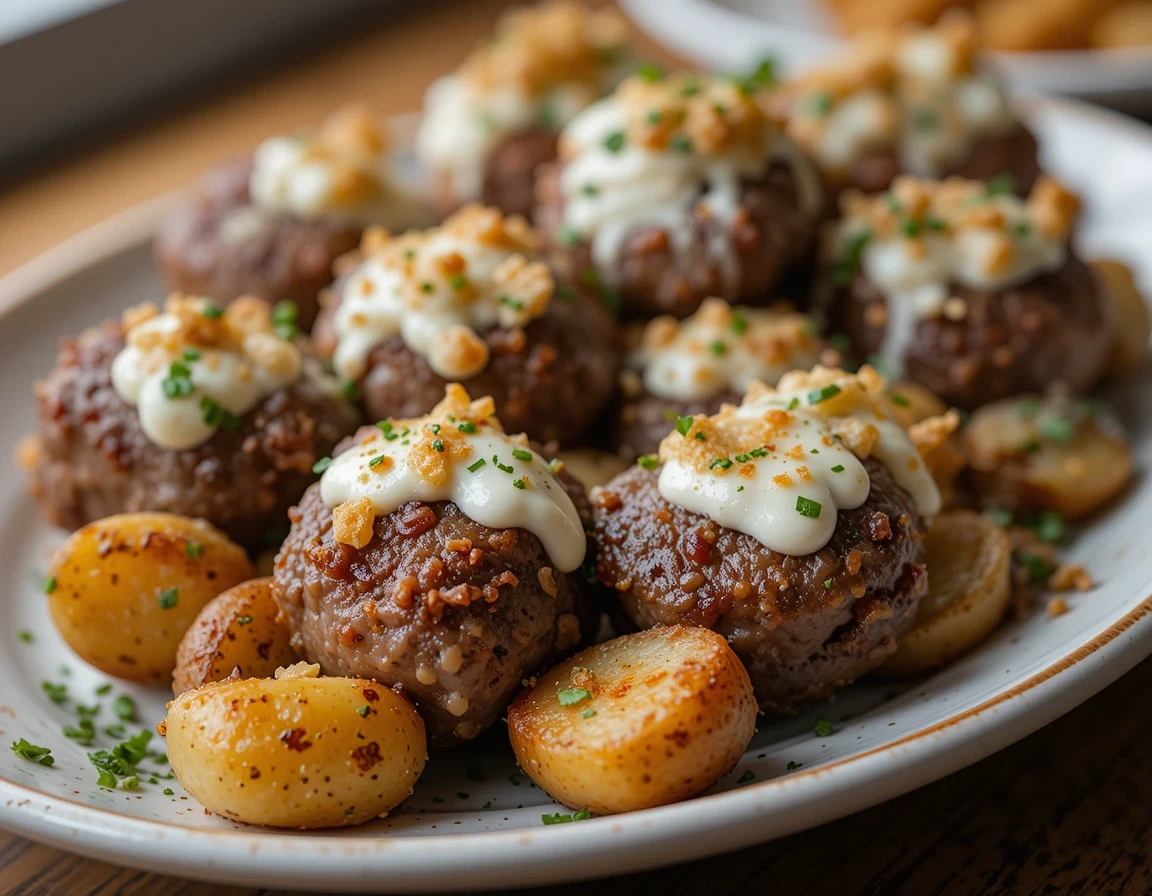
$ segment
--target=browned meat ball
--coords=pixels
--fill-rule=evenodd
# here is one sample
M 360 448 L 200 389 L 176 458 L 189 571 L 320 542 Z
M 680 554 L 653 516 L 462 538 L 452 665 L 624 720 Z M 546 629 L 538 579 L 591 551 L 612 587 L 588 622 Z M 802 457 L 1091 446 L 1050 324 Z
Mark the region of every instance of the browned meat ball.
M 220 429 L 208 442 L 191 450 L 175 451 L 156 446 L 142 430 L 136 409 L 123 402 L 112 385 L 110 367 L 124 344 L 121 326 L 111 321 L 63 343 L 55 369 L 34 387 L 40 413 L 31 468 L 31 487 L 51 522 L 71 530 L 113 513 L 159 510 L 207 519 L 240 544 L 254 550 L 280 540 L 288 527 L 287 511 L 314 479 L 311 467 L 357 425 L 349 407 L 306 378 L 272 395 L 242 418 L 239 430 Z
M 225 303 L 242 295 L 253 295 L 273 302 L 287 298 L 297 303 L 299 325 L 309 329 L 318 311 L 318 292 L 331 282 L 333 261 L 359 245 L 362 229 L 331 220 L 311 220 L 290 215 L 259 212 L 261 225 L 251 234 L 230 241 L 221 233 L 227 219 L 252 208 L 248 187 L 253 161 L 249 158 L 224 164 L 204 175 L 183 201 L 164 218 L 153 247 L 157 262 L 170 287 L 190 295 L 205 295 Z
M 896 649 L 896 638 L 911 626 L 928 581 L 921 561 L 924 526 L 909 495 L 883 466 L 871 459 L 864 461 L 872 481 L 869 499 L 858 509 L 840 512 L 832 540 L 817 553 L 801 557 L 786 556 L 767 549 L 759 541 L 664 500 L 657 489 L 658 472 L 634 467 L 615 478 L 597 495 L 595 534 L 598 578 L 618 593 L 624 611 L 638 626 L 684 623 L 702 625 L 723 634 L 748 668 L 761 710 L 788 711 L 805 701 L 824 697 L 876 667 Z
M 774 286 L 808 257 L 818 225 L 814 217 L 801 210 L 798 188 L 789 167 L 774 164 L 761 179 L 744 181 L 741 207 L 727 236 L 736 248 L 740 271 L 740 286 L 734 295 L 727 289 L 720 265 L 708 246 L 717 238 L 718 220 L 701 210 L 694 214 L 692 223 L 696 237 L 689 252 L 676 252 L 665 229 L 651 228 L 633 233 L 624 241 L 616 291 L 627 316 L 646 318 L 665 313 L 682 318 L 693 314 L 706 297 L 717 296 L 736 304 L 765 305 L 775 296 Z M 560 166 L 543 166 L 537 181 L 537 206 L 535 220 L 558 275 L 570 282 L 586 281 L 592 268 L 589 244 L 569 246 L 560 237 L 564 208 L 559 186 Z
M 486 163 L 481 195 L 478 199 L 486 205 L 500 209 L 505 215 L 518 214 L 531 220 L 534 212 L 536 171 L 540 165 L 553 161 L 557 154 L 557 133 L 551 130 L 539 127 L 509 135 L 497 145 Z M 443 175 L 435 185 L 435 207 L 441 217 L 446 217 L 466 201 L 452 193 L 449 176 Z
M 1019 195 L 1027 196 L 1040 173 L 1037 140 L 1026 127 L 1019 125 L 1002 135 L 986 135 L 977 140 L 969 156 L 960 163 L 939 174 L 940 178 L 958 176 L 973 180 L 988 181 L 1005 176 L 1011 179 L 1011 190 Z M 866 193 L 877 193 L 886 191 L 897 176 L 903 173 L 895 150 L 872 152 L 859 159 L 850 172 L 846 186 L 858 189 Z
M 633 459 L 640 455 L 654 454 L 663 438 L 672 430 L 678 417 L 702 414 L 712 415 L 716 413 L 724 403 L 739 404 L 743 396 L 734 392 L 726 392 L 705 401 L 678 401 L 654 395 L 645 390 L 641 383 L 638 394 L 624 396 L 620 402 L 612 434 L 612 448 L 623 457 Z
M 1090 389 L 1102 376 L 1113 337 L 1106 299 L 1095 274 L 1080 260 L 1071 256 L 1062 268 L 1021 285 L 986 294 L 963 286 L 952 286 L 952 294 L 964 302 L 967 314 L 955 320 L 939 316 L 920 321 L 903 360 L 907 376 L 954 406 L 969 409 L 1015 394 L 1043 391 L 1053 384 L 1062 384 L 1076 394 Z M 840 291 L 833 303 L 832 327 L 847 334 L 861 358 L 878 350 L 884 333 L 883 315 L 869 314 L 870 307 L 885 304 L 885 296 L 860 272 L 847 287 Z
M 419 705 L 433 746 L 449 746 L 475 737 L 495 722 L 526 678 L 562 656 L 592 633 L 594 621 L 579 573 L 565 575 L 555 570 L 538 538 L 524 529 L 490 529 L 468 518 L 452 502 L 412 502 L 375 521 L 373 539 L 361 550 L 334 541 L 332 530 L 333 511 L 323 503 L 318 485 L 310 488 L 292 514 L 292 529 L 275 561 L 273 590 L 292 631 L 294 647 L 327 674 L 368 678 L 401 688 Z M 584 518 L 590 521 L 590 508 L 579 485 L 562 475 L 561 480 Z
M 497 413 L 507 432 L 524 432 L 536 442 L 569 445 L 585 433 L 612 396 L 620 354 L 616 324 L 599 302 L 578 292 L 568 299 L 553 297 L 545 314 L 518 331 L 494 327 L 481 334 L 492 352 L 484 370 L 462 383 L 471 394 L 493 396 Z M 365 414 L 370 418 L 413 417 L 428 413 L 443 397 L 447 380 L 435 373 L 423 357 L 410 350 L 399 335 L 376 347 L 368 357 L 368 371 L 359 384 Z M 320 354 L 330 357 L 336 345 L 332 324 L 339 293 L 333 290 L 333 304 L 323 310 L 313 335 Z

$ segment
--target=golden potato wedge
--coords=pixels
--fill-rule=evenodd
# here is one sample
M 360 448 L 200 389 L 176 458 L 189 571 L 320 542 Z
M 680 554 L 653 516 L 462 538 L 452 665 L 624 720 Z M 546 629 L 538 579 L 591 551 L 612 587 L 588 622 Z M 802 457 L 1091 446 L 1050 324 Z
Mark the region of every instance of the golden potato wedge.
M 279 616 L 279 608 L 271 592 L 271 578 L 259 578 L 243 582 L 220 594 L 206 605 L 181 640 L 177 653 L 172 685 L 175 694 L 209 683 L 224 680 L 235 673 L 238 678 L 271 678 L 278 667 L 294 665 L 299 659 L 291 645 L 291 632 Z
M 541 788 L 566 805 L 600 814 L 611 814 L 661 805 L 684 799 L 712 785 L 736 764 L 754 733 L 757 706 L 747 672 L 722 636 L 704 628 L 676 625 L 626 635 L 588 649 L 539 677 L 535 685 L 518 695 L 507 712 L 510 739 L 520 765 Z
M 630 465 L 628 461 L 614 453 L 590 449 L 575 449 L 558 453 L 557 457 L 564 465 L 565 469 L 588 490 L 603 485 Z
M 971 470 L 973 484 L 984 503 L 1024 513 L 1051 508 L 1070 520 L 1083 517 L 1102 506 L 1120 492 L 1131 476 L 1132 460 L 1128 442 L 1118 424 L 1102 411 L 1083 402 L 1028 397 L 992 403 L 976 410 L 961 436 Z
M 165 513 L 133 513 L 108 517 L 87 525 L 73 533 L 56 553 L 50 565 L 46 587 L 51 617 L 64 639 L 81 658 L 109 675 L 146 684 L 169 684 L 181 639 L 200 611 L 215 595 L 252 576 L 252 567 L 244 551 L 206 521 Z
M 1103 282 L 1111 313 L 1115 336 L 1112 352 L 1109 361 L 1108 373 L 1111 378 L 1122 379 L 1129 377 L 1140 371 L 1147 360 L 1152 329 L 1152 321 L 1146 301 L 1136 285 L 1132 270 L 1124 263 L 1114 260 L 1103 259 L 1092 262 L 1092 266 Z
M 410 794 L 426 763 L 427 748 L 423 721 L 406 698 L 374 682 L 356 679 L 307 677 L 319 667 L 300 664 L 278 679 L 229 680 L 187 691 L 169 703 L 167 717 L 159 729 L 166 737 L 168 758 L 177 777 L 186 790 L 212 812 L 237 821 L 271 827 L 303 829 L 346 826 L 365 822 L 392 809 Z
M 1007 611 L 1011 596 L 1011 572 L 1012 544 L 1007 534 L 986 516 L 970 510 L 958 509 L 941 513 L 926 536 L 926 561 L 928 572 L 928 591 L 919 605 L 915 627 L 899 641 L 897 650 L 882 666 L 882 673 L 900 677 L 916 675 L 948 664 L 980 643 L 997 627 Z

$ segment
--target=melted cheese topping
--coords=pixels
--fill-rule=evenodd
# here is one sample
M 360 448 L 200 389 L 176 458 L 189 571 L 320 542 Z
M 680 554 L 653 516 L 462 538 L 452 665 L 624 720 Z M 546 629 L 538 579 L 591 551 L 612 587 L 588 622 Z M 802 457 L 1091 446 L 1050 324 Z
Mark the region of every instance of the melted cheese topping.
M 754 380 L 774 384 L 789 370 L 812 367 L 819 358 L 821 347 L 811 320 L 802 314 L 732 306 L 721 299 L 709 298 L 693 316 L 681 322 L 666 315 L 652 320 L 645 329 L 641 345 L 631 356 L 629 365 L 642 373 L 645 387 L 649 393 L 667 399 L 683 401 L 702 401 L 727 392 L 743 393 Z
M 974 70 L 975 50 L 972 23 L 966 16 L 944 16 L 936 27 L 874 33 L 856 40 L 845 61 L 811 73 L 785 87 L 774 100 L 788 117 L 788 132 L 833 174 L 843 175 L 864 155 L 875 150 L 896 149 L 902 170 L 924 177 L 936 176 L 968 156 L 975 142 L 983 135 L 1005 133 L 1016 124 L 1003 86 L 991 74 Z
M 661 442 L 658 489 L 666 500 L 712 519 L 725 527 L 753 536 L 771 550 L 795 556 L 809 555 L 826 545 L 835 530 L 838 511 L 859 507 L 867 500 L 871 483 L 862 459 L 871 456 L 889 468 L 897 482 L 910 493 L 920 513 L 929 517 L 940 510 L 940 492 L 907 433 L 890 417 L 883 378 L 867 365 L 856 375 L 818 366 L 810 372 L 793 371 L 782 378 L 777 389 L 755 384 L 739 407 L 727 405 L 715 416 L 697 415 L 688 427 L 681 425 Z
M 984 291 L 1000 290 L 1062 267 L 1067 257 L 1068 241 L 1080 206 L 1077 199 L 1052 178 L 1041 178 L 1026 202 L 1006 191 L 995 191 L 980 182 L 957 179 L 935 182 L 899 177 L 888 193 L 868 198 L 852 191 L 841 201 L 844 216 L 833 235 L 829 251 L 838 261 L 840 278 L 845 279 L 856 264 L 886 298 L 885 338 L 880 354 L 899 365 L 920 320 L 943 313 L 964 316 L 964 302 L 950 294 L 956 284 Z
M 246 209 L 237 210 L 237 220 L 225 219 L 223 237 L 237 242 L 236 236 L 251 231 L 259 212 L 292 214 L 307 218 L 327 217 L 358 224 L 377 224 L 389 227 L 407 226 L 420 218 L 416 199 L 401 186 L 402 181 L 394 175 L 385 136 L 371 116 L 360 107 L 348 107 L 334 114 L 317 131 L 270 138 L 257 147 L 249 188 L 256 216 Z
M 124 314 L 125 346 L 112 362 L 111 376 L 114 389 L 127 404 L 137 408 L 142 429 L 149 439 L 160 447 L 175 450 L 191 449 L 210 439 L 220 427 L 237 428 L 241 417 L 269 395 L 298 381 L 303 369 L 302 355 L 296 345 L 275 335 L 268 304 L 257 298 L 240 298 L 223 310 L 206 299 L 170 296 L 161 314 L 155 306 L 143 305 Z
M 546 461 L 530 448 L 525 435 L 507 436 L 494 416 L 491 397 L 472 402 L 464 388 L 452 383 L 446 390 L 446 398 L 425 418 L 382 422 L 356 445 L 334 459 L 321 478 L 321 495 L 326 505 L 333 508 L 336 539 L 362 548 L 371 539 L 373 518 L 391 513 L 409 501 L 450 501 L 475 522 L 493 529 L 522 528 L 538 537 L 556 568 L 568 573 L 582 565 L 587 543 L 577 509 Z
M 495 147 L 510 135 L 540 127 L 557 132 L 580 111 L 608 91 L 618 79 L 627 32 L 625 22 L 611 10 L 593 11 L 576 2 L 552 2 L 508 13 L 501 20 L 492 41 L 474 52 L 457 71 L 434 82 L 426 94 L 424 116 L 417 142 L 418 155 L 434 169 L 447 176 L 453 194 L 462 202 L 480 198 L 486 163 Z
M 436 373 L 446 378 L 466 379 L 478 373 L 488 362 L 490 348 L 478 332 L 494 326 L 509 329 L 523 326 L 545 313 L 556 285 L 544 264 L 526 258 L 538 248 L 536 234 L 523 219 L 479 206 L 466 206 L 437 228 L 393 238 L 373 230 L 364 240 L 365 262 L 349 277 L 333 322 L 338 341 L 332 362 L 339 376 L 354 380 L 363 376 L 371 349 L 398 334 L 410 349 L 425 358 Z
M 796 181 L 802 210 L 815 217 L 823 199 L 817 175 L 793 143 L 777 129 L 751 95 L 751 88 L 728 79 L 689 75 L 654 78 L 635 76 L 625 81 L 616 93 L 585 110 L 562 132 L 560 154 L 565 163 L 559 180 L 565 208 L 561 241 L 590 240 L 593 261 L 603 281 L 614 285 L 619 277 L 619 259 L 625 239 L 641 227 L 664 229 L 677 251 L 686 251 L 697 238 L 694 216 L 708 215 L 721 222 L 709 250 L 720 265 L 729 295 L 739 289 L 739 262 L 729 233 L 741 207 L 742 180 L 761 177 L 774 162 L 788 165 Z

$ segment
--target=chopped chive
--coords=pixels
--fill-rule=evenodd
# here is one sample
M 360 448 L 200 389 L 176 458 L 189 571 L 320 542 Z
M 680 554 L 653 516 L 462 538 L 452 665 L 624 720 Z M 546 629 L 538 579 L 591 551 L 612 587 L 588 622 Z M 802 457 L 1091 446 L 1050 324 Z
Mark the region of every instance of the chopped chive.
M 57 580 L 55 576 L 48 576 L 45 580 L 43 586 L 43 590 L 45 594 L 50 594 L 54 592 L 57 586 Z
M 614 131 L 607 136 L 603 142 L 604 147 L 611 153 L 619 153 L 623 148 L 627 137 L 623 131 Z
M 366 704 L 357 708 L 356 712 L 360 717 L 365 717 L 369 714 L 370 710 L 370 706 Z
M 204 545 L 194 540 L 188 540 L 185 544 L 185 555 L 191 559 L 197 559 L 202 556 L 204 552 Z
M 532 460 L 532 456 L 531 452 L 526 450 L 517 448 L 512 450 L 513 457 L 519 460 L 527 462 Z
M 316 461 L 312 467 L 312 472 L 316 474 L 322 474 L 330 467 L 333 462 L 333 458 L 325 456 Z
M 911 403 L 907 398 L 900 394 L 896 393 L 892 393 L 890 396 L 890 400 L 894 405 L 905 408 L 910 407 Z
M 217 319 L 223 316 L 223 308 L 218 304 L 209 302 L 203 307 L 202 314 L 205 318 L 212 319 Z
M 379 454 L 369 459 L 368 464 L 369 467 L 375 467 L 382 463 L 385 458 L 385 454 Z
M 802 496 L 798 496 L 796 503 L 796 509 L 799 514 L 805 517 L 814 519 L 819 517 L 821 512 L 821 504 L 817 502 Z
M 730 326 L 733 332 L 737 334 L 743 334 L 748 328 L 748 321 L 745 315 L 739 312 L 734 312 L 731 317 Z
M 477 432 L 477 427 L 475 423 L 471 421 L 462 421 L 456 425 L 458 430 L 463 433 L 469 434 Z
M 809 391 L 807 395 L 807 401 L 809 405 L 816 405 L 833 397 L 841 392 L 841 388 L 835 384 L 829 384 L 820 388 Z
M 732 465 L 732 460 L 726 457 L 716 457 L 711 460 L 709 464 L 709 469 L 719 468 L 725 470 L 729 469 Z M 739 461 L 739 456 L 736 457 Z
M 512 485 L 516 488 L 520 490 L 526 489 L 526 484 L 523 479 L 519 478 L 513 479 Z
M 515 299 L 507 295 L 501 295 L 498 299 L 499 303 L 506 305 L 518 311 L 523 310 L 525 306 L 523 302 Z
M 642 469 L 649 470 L 655 469 L 659 464 L 659 460 L 658 456 L 650 454 L 642 455 L 637 459 L 637 463 Z
M 841 464 L 836 464 L 830 468 L 832 472 L 839 473 L 844 471 L 845 467 Z
M 432 442 L 432 449 L 438 452 L 442 452 L 446 449 L 443 442 L 441 439 L 437 439 Z
M 475 472 L 481 468 L 486 465 L 487 461 L 483 458 L 481 458 L 476 461 L 467 467 L 469 472 Z
M 175 607 L 178 603 L 178 588 L 172 587 L 161 592 L 157 597 L 160 608 L 167 610 Z
M 561 689 L 557 695 L 559 703 L 564 706 L 574 705 L 590 698 L 592 693 L 588 690 L 583 688 Z
M 690 416 L 678 416 L 676 422 L 675 427 L 676 431 L 682 436 L 686 438 L 693 425 L 694 421 L 694 417 L 689 415 Z

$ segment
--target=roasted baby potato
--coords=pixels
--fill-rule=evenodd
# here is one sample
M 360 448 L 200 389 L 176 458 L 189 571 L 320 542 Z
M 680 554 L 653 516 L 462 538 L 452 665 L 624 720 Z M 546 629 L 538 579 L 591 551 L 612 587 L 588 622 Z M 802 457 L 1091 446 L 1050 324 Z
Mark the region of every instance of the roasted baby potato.
M 881 671 L 894 676 L 911 676 L 948 664 L 980 643 L 996 628 L 1005 615 L 1010 602 L 1012 545 L 1009 536 L 990 519 L 974 511 L 960 509 L 943 512 L 935 521 L 926 538 L 926 564 L 929 571 L 928 592 L 919 605 L 915 627 L 899 641 L 897 650 L 885 663 Z
M 1054 398 L 1027 397 L 996 402 L 978 409 L 962 432 L 964 449 L 970 465 L 973 484 L 984 504 L 1026 513 L 1050 508 L 1068 519 L 1083 517 L 1105 504 L 1121 490 L 1132 474 L 1132 459 L 1127 441 L 1119 425 L 1099 408 L 1085 401 Z
M 291 645 L 291 632 L 279 618 L 279 608 L 271 594 L 271 578 L 260 578 L 243 582 L 220 594 L 206 605 L 181 640 L 177 653 L 172 685 L 175 694 L 209 683 L 223 680 L 236 672 L 238 678 L 271 678 L 278 667 L 294 665 L 298 659 Z
M 168 704 L 167 718 L 159 729 L 167 738 L 167 753 L 174 773 L 187 791 L 210 810 L 232 820 L 273 827 L 306 829 L 345 826 L 363 823 L 392 809 L 410 794 L 425 765 L 427 750 L 423 721 L 406 698 L 376 683 L 359 679 L 314 677 L 318 667 L 300 663 L 275 679 L 228 680 L 185 692 Z
M 568 472 L 587 489 L 603 485 L 630 465 L 628 461 L 616 454 L 593 449 L 575 449 L 573 450 L 560 452 L 558 458 L 564 465 Z
M 1108 368 L 1109 376 L 1116 379 L 1121 379 L 1131 376 L 1140 370 L 1148 357 L 1150 336 L 1152 336 L 1152 321 L 1146 301 L 1136 285 L 1132 270 L 1121 262 L 1113 260 L 1098 260 L 1091 264 L 1103 282 L 1111 311 L 1115 337 Z
M 184 634 L 202 608 L 220 592 L 252 577 L 252 567 L 244 551 L 206 521 L 165 513 L 132 513 L 108 517 L 84 526 L 71 535 L 52 558 L 45 587 L 52 619 L 66 642 L 84 660 L 109 675 L 146 684 L 168 684 L 175 666 L 177 649 Z
M 754 732 L 757 706 L 747 672 L 722 636 L 705 628 L 677 625 L 626 635 L 588 649 L 539 677 L 535 685 L 519 695 L 508 710 L 509 733 L 519 764 L 541 788 L 566 805 L 600 814 L 618 813 L 666 804 L 689 797 L 712 785 L 738 762 Z

